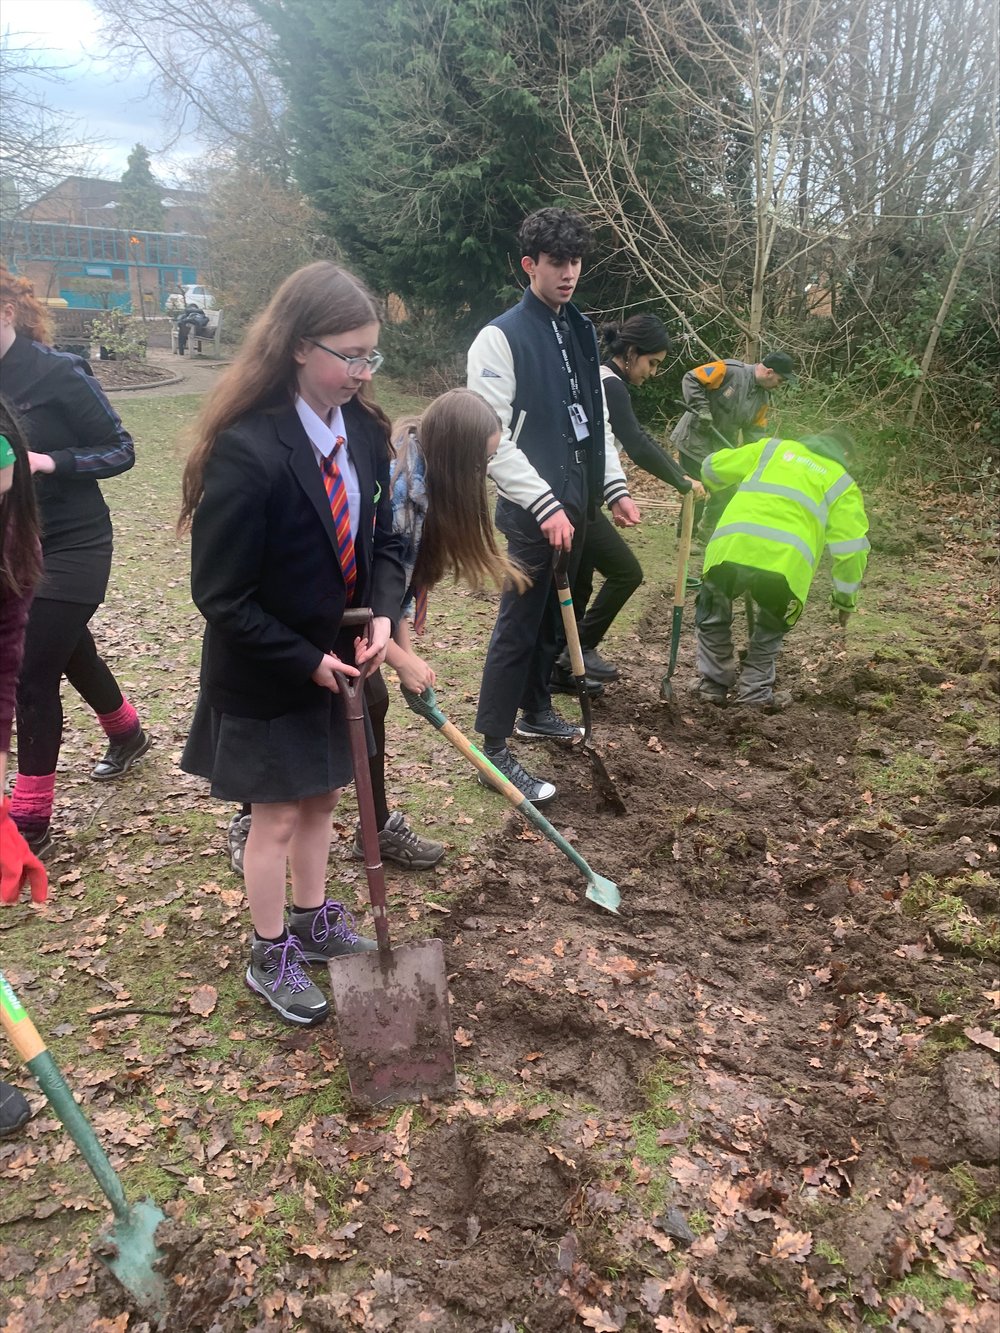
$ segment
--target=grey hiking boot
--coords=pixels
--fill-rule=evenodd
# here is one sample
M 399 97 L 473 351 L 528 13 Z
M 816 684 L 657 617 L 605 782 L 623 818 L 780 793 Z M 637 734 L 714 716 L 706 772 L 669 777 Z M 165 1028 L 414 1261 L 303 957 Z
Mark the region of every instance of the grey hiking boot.
M 573 726 L 560 716 L 550 707 L 541 712 L 532 714 L 522 713 L 516 720 L 514 730 L 516 736 L 530 740 L 547 739 L 573 743 L 583 736 L 583 727 Z
M 397 811 L 391 814 L 385 826 L 379 833 L 379 846 L 382 859 L 391 861 L 408 869 L 419 870 L 430 868 L 437 864 L 445 854 L 444 844 L 417 835 L 410 829 L 402 812 Z M 364 860 L 364 855 L 360 826 L 357 825 L 351 854 L 355 859 Z
M 550 801 L 556 796 L 557 788 L 550 782 L 535 778 L 526 771 L 515 758 L 508 747 L 500 751 L 485 751 L 486 758 L 521 792 L 532 805 L 540 806 Z M 495 790 L 485 774 L 479 773 L 479 784 Z
M 326 962 L 332 958 L 360 953 L 377 949 L 376 942 L 360 936 L 354 929 L 354 918 L 341 903 L 328 899 L 317 909 L 300 909 L 293 906 L 289 915 L 289 932 L 299 943 L 302 956 L 308 962 Z
M 131 768 L 150 748 L 152 741 L 141 727 L 134 735 L 121 742 L 110 743 L 104 756 L 95 766 L 90 774 L 95 781 L 109 781 L 125 775 Z
M 237 812 L 230 821 L 227 832 L 227 842 L 231 867 L 234 873 L 243 876 L 246 845 L 251 825 L 251 815 Z
M 331 1009 L 321 990 L 312 983 L 304 969 L 305 958 L 298 938 L 290 930 L 285 940 L 276 942 L 254 938 L 251 947 L 251 959 L 245 975 L 246 984 L 253 991 L 264 998 L 285 1022 L 301 1026 L 313 1026 L 325 1020 Z

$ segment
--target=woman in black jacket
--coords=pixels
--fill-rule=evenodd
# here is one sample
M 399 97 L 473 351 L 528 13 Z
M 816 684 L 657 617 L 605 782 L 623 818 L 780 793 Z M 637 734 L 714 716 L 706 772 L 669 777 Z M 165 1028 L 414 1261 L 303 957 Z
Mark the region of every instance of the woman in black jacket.
M 113 540 L 111 518 L 98 481 L 129 470 L 134 464 L 134 443 L 83 359 L 48 346 L 48 314 L 34 296 L 31 284 L 0 265 L 0 382 L 27 438 L 41 520 L 44 573 L 29 614 L 16 703 L 18 770 L 11 801 L 11 815 L 36 856 L 49 846 L 56 769 L 62 736 L 61 680 L 64 675 L 95 713 L 108 739 L 108 750 L 91 772 L 96 781 L 121 777 L 151 745 L 132 704 L 126 699 L 110 669 L 99 655 L 88 625 L 105 596 L 112 562 Z
M 620 325 L 608 324 L 600 330 L 604 353 L 601 374 L 609 418 L 617 444 L 636 464 L 684 494 L 693 489 L 700 498 L 706 493 L 700 483 L 687 477 L 681 468 L 639 424 L 631 403 L 629 388 L 641 386 L 661 365 L 670 347 L 669 334 L 659 317 L 636 313 Z M 602 510 L 588 525 L 579 571 L 572 588 L 587 679 L 595 684 L 618 679 L 618 670 L 596 651 L 618 613 L 642 582 L 643 574 L 637 558 Z M 551 682 L 558 688 L 574 689 L 567 651 L 558 659 Z M 604 576 L 604 582 L 594 601 L 590 602 L 595 571 Z

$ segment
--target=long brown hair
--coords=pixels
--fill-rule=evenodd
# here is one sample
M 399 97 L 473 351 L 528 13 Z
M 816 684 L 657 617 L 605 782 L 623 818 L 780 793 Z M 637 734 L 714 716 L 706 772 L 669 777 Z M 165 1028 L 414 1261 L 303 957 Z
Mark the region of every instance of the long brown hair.
M 182 505 L 178 526 L 181 531 L 188 526 L 202 494 L 205 465 L 219 435 L 251 412 L 279 406 L 293 399 L 297 381 L 294 353 L 303 339 L 342 334 L 380 320 L 376 300 L 361 281 L 343 269 L 325 260 L 301 268 L 284 280 L 250 328 L 240 351 L 207 400 L 194 427 L 195 442 L 185 467 L 182 489 Z M 386 427 L 384 414 L 360 394 L 361 405 Z
M 0 304 L 13 304 L 15 308 L 15 331 L 33 341 L 50 343 L 52 335 L 52 319 L 50 314 L 34 295 L 34 288 L 31 282 L 10 272 L 4 263 L 0 262 Z
M 2 536 L 0 540 L 0 593 L 21 598 L 34 587 L 43 572 L 39 534 L 39 522 L 34 485 L 31 474 L 26 441 L 15 416 L 6 400 L 0 397 L 0 433 L 7 438 L 15 454 L 14 472 L 11 487 L 0 499 L 0 514 L 2 518 Z
M 456 388 L 438 397 L 423 413 L 416 430 L 426 467 L 427 510 L 413 577 L 414 586 L 430 590 L 448 574 L 476 589 L 490 581 L 500 588 L 510 581 L 522 592 L 531 583 L 523 571 L 498 549 L 486 494 L 487 448 L 490 438 L 500 430 L 500 422 L 492 408 L 476 392 Z

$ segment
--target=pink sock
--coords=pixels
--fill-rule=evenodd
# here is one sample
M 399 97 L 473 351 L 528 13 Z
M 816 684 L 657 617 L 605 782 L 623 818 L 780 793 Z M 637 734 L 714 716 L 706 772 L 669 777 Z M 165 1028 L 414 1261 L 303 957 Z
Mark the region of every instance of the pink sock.
M 11 815 L 15 823 L 22 832 L 45 828 L 50 822 L 54 800 L 55 772 L 45 775 L 28 775 L 17 773 L 11 797 Z
M 138 713 L 123 694 L 123 701 L 120 707 L 112 713 L 98 714 L 98 719 L 108 738 L 112 741 L 121 741 L 134 735 L 140 728 Z

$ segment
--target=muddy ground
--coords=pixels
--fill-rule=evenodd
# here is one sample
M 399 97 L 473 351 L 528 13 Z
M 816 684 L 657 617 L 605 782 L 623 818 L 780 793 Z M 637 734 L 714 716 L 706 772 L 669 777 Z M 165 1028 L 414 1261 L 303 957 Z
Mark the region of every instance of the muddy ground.
M 159 1127 L 198 1143 L 201 1162 L 170 1203 L 173 1307 L 163 1327 L 180 1330 L 430 1330 L 434 1333 L 685 1333 L 696 1330 L 997 1329 L 998 1008 L 996 879 L 999 787 L 989 718 L 1000 706 L 994 595 L 895 587 L 885 564 L 866 607 L 911 619 L 907 632 L 841 638 L 821 613 L 790 636 L 780 675 L 795 704 L 776 717 L 698 705 L 682 689 L 690 674 L 690 645 L 683 649 L 675 706 L 660 704 L 657 690 L 668 648 L 666 598 L 653 596 L 630 638 L 615 645 L 623 679 L 595 704 L 595 739 L 623 808 L 603 791 L 584 753 L 523 746 L 525 760 L 557 781 L 561 797 L 546 813 L 598 871 L 619 883 L 624 903 L 617 918 L 585 901 L 580 873 L 515 814 L 438 879 L 445 897 L 428 919 L 445 942 L 461 1073 L 454 1102 L 369 1115 L 307 1103 L 286 1146 L 270 1148 L 267 1115 L 237 1144 L 232 1110 L 214 1115 L 212 1097 L 241 1085 L 240 1044 L 223 1061 L 200 1058 L 198 1038 L 178 1020 L 174 1049 L 203 1100 L 186 1106 L 157 1099 L 156 1076 L 132 1065 L 133 1093 Z M 39 1225 L 15 1232 L 2 1272 L 19 1280 L 6 1331 L 153 1328 L 128 1309 L 80 1244 L 37 1260 Z M 278 1107 L 342 1076 L 334 1024 L 315 1033 L 278 1032 L 268 1082 Z M 963 539 L 943 553 L 982 584 L 982 550 Z M 197 1198 L 224 1191 L 226 1224 L 207 1225 Z M 198 930 L 234 917 L 228 880 Z M 32 1140 L 3 1150 L 4 1169 L 27 1170 Z M 280 1264 L 269 1261 L 267 1221 L 284 1230 Z M 107 1040 L 106 1065 L 132 1038 L 127 1031 Z M 305 1211 L 285 1225 L 282 1199 L 293 1196 Z M 322 1181 L 349 1182 L 334 1200 Z

